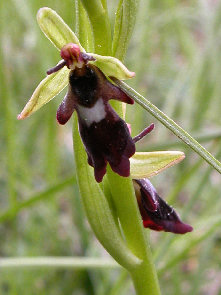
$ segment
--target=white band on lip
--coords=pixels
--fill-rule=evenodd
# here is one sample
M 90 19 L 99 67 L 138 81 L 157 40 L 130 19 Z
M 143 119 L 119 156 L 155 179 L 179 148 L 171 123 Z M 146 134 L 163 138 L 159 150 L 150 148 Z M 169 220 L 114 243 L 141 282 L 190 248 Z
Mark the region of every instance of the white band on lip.
M 85 122 L 88 127 L 94 122 L 97 123 L 99 122 L 106 117 L 106 113 L 104 103 L 102 98 L 99 98 L 93 107 L 86 107 L 79 105 L 77 105 L 77 110 L 81 119 Z

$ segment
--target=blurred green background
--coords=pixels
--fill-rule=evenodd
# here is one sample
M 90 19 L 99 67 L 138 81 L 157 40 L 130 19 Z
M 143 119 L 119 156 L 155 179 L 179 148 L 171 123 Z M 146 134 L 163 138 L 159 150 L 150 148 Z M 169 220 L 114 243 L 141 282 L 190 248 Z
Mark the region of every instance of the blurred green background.
M 65 93 L 64 91 L 55 99 L 25 121 L 17 121 L 16 116 L 22 109 L 37 85 L 43 78 L 47 69 L 55 65 L 59 59 L 59 53 L 43 35 L 37 25 L 35 14 L 40 7 L 48 6 L 57 11 L 70 26 L 74 29 L 74 1 L 0 0 L 0 28 L 1 40 L 0 63 L 0 151 L 1 155 L 0 178 L 0 257 L 77 256 L 85 256 L 107 258 L 108 254 L 102 248 L 96 240 L 87 223 L 80 199 L 76 182 L 72 146 L 71 122 L 64 126 L 59 126 L 56 121 L 56 109 Z M 136 77 L 128 83 L 149 99 L 197 139 L 213 154 L 220 160 L 221 152 L 221 2 L 217 0 L 148 0 L 141 0 L 137 22 L 126 60 L 129 69 L 136 72 Z M 221 177 L 193 152 L 139 106 L 128 106 L 127 120 L 132 126 L 132 131 L 134 135 L 153 121 L 156 125 L 155 131 L 137 146 L 138 150 L 183 150 L 187 157 L 182 163 L 166 171 L 152 179 L 160 195 L 178 210 L 184 221 L 194 226 L 195 232 L 182 236 L 176 236 L 172 234 L 151 232 L 151 243 L 159 275 L 162 293 L 167 295 L 188 294 L 205 294 L 216 295 L 221 294 Z M 0 263 L 0 294 L 66 294 L 94 294 L 99 295 L 134 294 L 130 279 L 126 273 L 120 269 L 79 270 L 50 268 L 3 268 Z M 112 23 L 117 2 L 112 0 L 109 4 Z

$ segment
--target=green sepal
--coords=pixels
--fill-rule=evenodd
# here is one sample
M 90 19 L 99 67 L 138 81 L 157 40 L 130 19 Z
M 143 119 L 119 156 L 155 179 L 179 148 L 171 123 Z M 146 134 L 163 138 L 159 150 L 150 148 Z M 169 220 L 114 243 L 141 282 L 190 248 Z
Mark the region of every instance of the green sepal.
M 59 51 L 65 45 L 69 43 L 73 43 L 78 44 L 82 52 L 85 52 L 85 50 L 81 45 L 76 35 L 75 34 L 59 15 L 53 10 L 47 7 L 40 8 L 37 14 L 37 20 L 40 27 L 42 31 L 45 35 Z
M 152 176 L 156 175 L 166 169 L 178 163 L 184 159 L 186 155 L 182 152 L 178 151 L 158 151 L 156 152 L 136 152 L 134 156 L 130 158 L 131 170 L 131 177 L 134 179 L 148 178 Z
M 67 86 L 68 82 L 69 71 L 70 71 L 66 66 L 59 71 L 46 77 L 44 80 L 42 80 L 35 90 L 33 94 L 28 102 L 25 106 L 21 113 L 17 117 L 20 121 L 20 119 L 24 119 L 29 116 L 51 100 L 52 99 L 58 94 Z
M 87 53 L 92 56 L 97 60 L 95 62 L 91 62 L 101 69 L 104 74 L 109 77 L 114 77 L 120 80 L 126 80 L 131 78 L 135 76 L 135 73 L 128 70 L 121 61 L 116 58 L 109 56 L 104 56 L 92 53 Z

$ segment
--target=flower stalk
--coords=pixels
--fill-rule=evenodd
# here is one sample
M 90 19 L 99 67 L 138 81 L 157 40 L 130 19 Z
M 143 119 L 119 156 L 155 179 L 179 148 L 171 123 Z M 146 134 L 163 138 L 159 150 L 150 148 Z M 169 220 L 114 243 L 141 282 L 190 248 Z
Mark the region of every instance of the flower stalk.
M 128 246 L 132 252 L 142 260 L 142 264 L 139 265 L 130 270 L 130 273 L 133 280 L 136 291 L 138 295 L 152 294 L 155 295 L 160 293 L 159 285 L 152 257 L 150 246 L 149 246 L 147 237 L 144 232 L 142 225 L 140 216 L 133 187 L 132 182 L 130 178 L 123 178 L 115 174 L 109 169 L 108 174 L 108 180 L 110 184 L 113 199 L 117 212 Z

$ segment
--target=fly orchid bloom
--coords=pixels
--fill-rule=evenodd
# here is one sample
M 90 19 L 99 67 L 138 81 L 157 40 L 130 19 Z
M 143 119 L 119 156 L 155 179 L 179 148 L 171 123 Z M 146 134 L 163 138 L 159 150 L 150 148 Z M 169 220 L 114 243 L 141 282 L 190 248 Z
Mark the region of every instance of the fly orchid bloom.
M 149 228 L 153 230 L 160 231 L 170 232 L 178 234 L 184 234 L 193 230 L 191 226 L 182 222 L 180 218 L 174 209 L 165 202 L 157 193 L 155 189 L 151 183 L 148 179 L 138 179 L 133 181 L 134 183 L 135 191 L 139 207 L 143 222 L 144 228 Z
M 128 104 L 132 104 L 135 102 L 121 90 L 107 79 L 101 70 L 96 66 L 88 62 L 95 61 L 94 57 L 81 51 L 78 45 L 73 43 L 69 43 L 62 48 L 60 54 L 63 59 L 53 68 L 47 71 L 48 76 L 55 73 L 66 66 L 71 70 L 69 74 L 69 82 L 68 91 L 57 112 L 57 121 L 63 125 L 69 120 L 75 109 L 78 116 L 80 134 L 88 156 L 88 162 L 94 169 L 95 178 L 97 182 L 101 182 L 106 172 L 107 161 L 109 163 L 113 171 L 117 173 L 121 176 L 128 177 L 130 174 L 130 164 L 129 159 L 135 152 L 135 143 L 131 136 L 126 123 L 118 115 L 108 103 L 109 99 L 115 99 Z M 144 130 L 142 137 L 147 133 Z
M 115 99 L 130 104 L 134 104 L 133 100 L 117 87 L 110 82 L 108 80 L 99 68 L 94 65 L 88 63 L 88 61 L 95 61 L 93 57 L 85 53 L 81 53 L 78 45 L 71 43 L 63 47 L 61 51 L 62 62 L 58 64 L 58 69 L 60 69 L 60 64 L 65 64 L 71 71 L 69 77 L 69 89 L 57 112 L 57 119 L 60 124 L 65 124 L 71 116 L 74 110 L 76 110 L 78 117 L 80 135 L 84 144 L 88 157 L 88 162 L 94 169 L 95 178 L 97 182 L 101 182 L 106 171 L 107 161 L 114 172 L 126 177 L 130 175 L 130 166 L 129 159 L 135 152 L 135 145 L 131 137 L 126 123 L 122 120 L 108 103 L 109 99 Z M 49 70 L 49 73 L 57 71 L 57 67 Z

